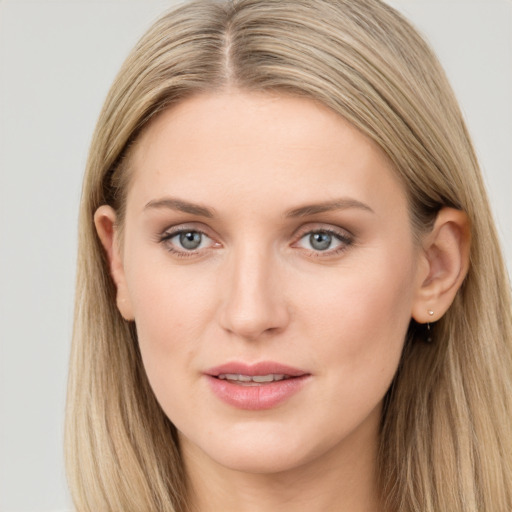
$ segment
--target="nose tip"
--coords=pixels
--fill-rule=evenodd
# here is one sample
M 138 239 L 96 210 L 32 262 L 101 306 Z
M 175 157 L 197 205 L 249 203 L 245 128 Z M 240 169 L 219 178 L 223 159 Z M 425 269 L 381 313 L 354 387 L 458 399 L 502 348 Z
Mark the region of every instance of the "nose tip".
M 271 334 L 280 332 L 286 323 L 284 315 L 280 315 L 276 308 L 263 310 L 263 308 L 255 308 L 251 306 L 252 311 L 248 311 L 247 305 L 238 304 L 234 303 L 231 311 L 226 317 L 224 324 L 225 329 L 241 338 L 249 340 L 255 340 L 267 334 Z
M 289 314 L 286 302 L 283 296 L 282 283 L 272 277 L 272 270 L 269 264 L 254 264 L 249 267 L 242 265 L 238 265 L 231 274 L 227 288 L 226 298 L 221 315 L 222 327 L 229 332 L 243 339 L 254 340 L 266 335 L 279 333 L 286 327 L 289 321 Z

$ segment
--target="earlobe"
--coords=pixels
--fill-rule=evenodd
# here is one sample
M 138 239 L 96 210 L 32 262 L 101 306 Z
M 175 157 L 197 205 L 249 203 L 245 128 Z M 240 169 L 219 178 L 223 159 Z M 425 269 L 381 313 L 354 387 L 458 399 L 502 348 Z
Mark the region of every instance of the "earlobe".
M 451 305 L 467 273 L 469 267 L 470 233 L 469 220 L 464 212 L 451 208 L 445 207 L 439 211 L 432 231 L 425 236 L 423 244 L 422 255 L 423 264 L 419 266 L 420 272 L 412 313 L 412 317 L 419 323 L 435 322 L 441 318 Z
M 118 237 L 116 231 L 116 214 L 114 209 L 107 205 L 102 205 L 96 211 L 94 217 L 95 228 L 105 251 L 109 265 L 110 273 L 115 284 L 116 288 L 116 301 L 118 309 L 125 320 L 132 321 L 134 317 L 131 303 L 127 288 L 122 256 L 118 242 Z

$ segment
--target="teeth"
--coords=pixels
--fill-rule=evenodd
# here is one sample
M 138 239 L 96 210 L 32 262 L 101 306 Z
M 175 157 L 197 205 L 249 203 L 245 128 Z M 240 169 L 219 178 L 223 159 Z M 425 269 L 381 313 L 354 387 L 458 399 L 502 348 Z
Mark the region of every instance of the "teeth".
M 222 374 L 218 375 L 219 380 L 220 379 L 233 381 L 244 382 L 266 383 L 283 380 L 289 378 L 289 377 L 283 374 L 274 374 L 251 376 L 239 374 Z
M 278 375 L 270 374 L 272 375 L 260 376 L 253 376 L 252 379 L 255 382 L 259 383 L 276 381 L 277 380 L 283 380 L 284 376 L 285 375 Z

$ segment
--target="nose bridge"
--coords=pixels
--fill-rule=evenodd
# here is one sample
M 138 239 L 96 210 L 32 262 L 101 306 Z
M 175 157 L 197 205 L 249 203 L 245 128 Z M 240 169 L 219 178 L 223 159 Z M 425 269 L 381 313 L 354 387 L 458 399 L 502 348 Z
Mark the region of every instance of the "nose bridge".
M 265 247 L 250 239 L 234 247 L 227 262 L 227 276 L 222 285 L 225 289 L 225 300 L 222 313 L 222 322 L 224 328 L 242 338 L 253 339 L 265 333 L 278 331 L 285 327 L 288 321 L 288 314 L 283 292 L 278 265 L 277 257 L 271 247 Z

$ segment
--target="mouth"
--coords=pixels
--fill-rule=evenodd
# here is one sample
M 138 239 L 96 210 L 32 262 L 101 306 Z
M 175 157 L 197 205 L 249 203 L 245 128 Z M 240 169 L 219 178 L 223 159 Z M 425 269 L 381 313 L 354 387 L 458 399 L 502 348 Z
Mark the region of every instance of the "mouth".
M 245 410 L 257 410 L 268 409 L 278 406 L 300 391 L 312 375 L 308 372 L 296 368 L 272 362 L 263 362 L 255 364 L 232 362 L 208 370 L 205 375 L 215 396 L 228 405 Z
M 222 380 L 226 380 L 230 382 L 235 384 L 249 386 L 253 386 L 263 384 L 268 384 L 272 382 L 277 382 L 288 379 L 293 378 L 290 375 L 280 374 L 254 375 L 254 376 L 239 374 L 220 374 L 216 377 Z

